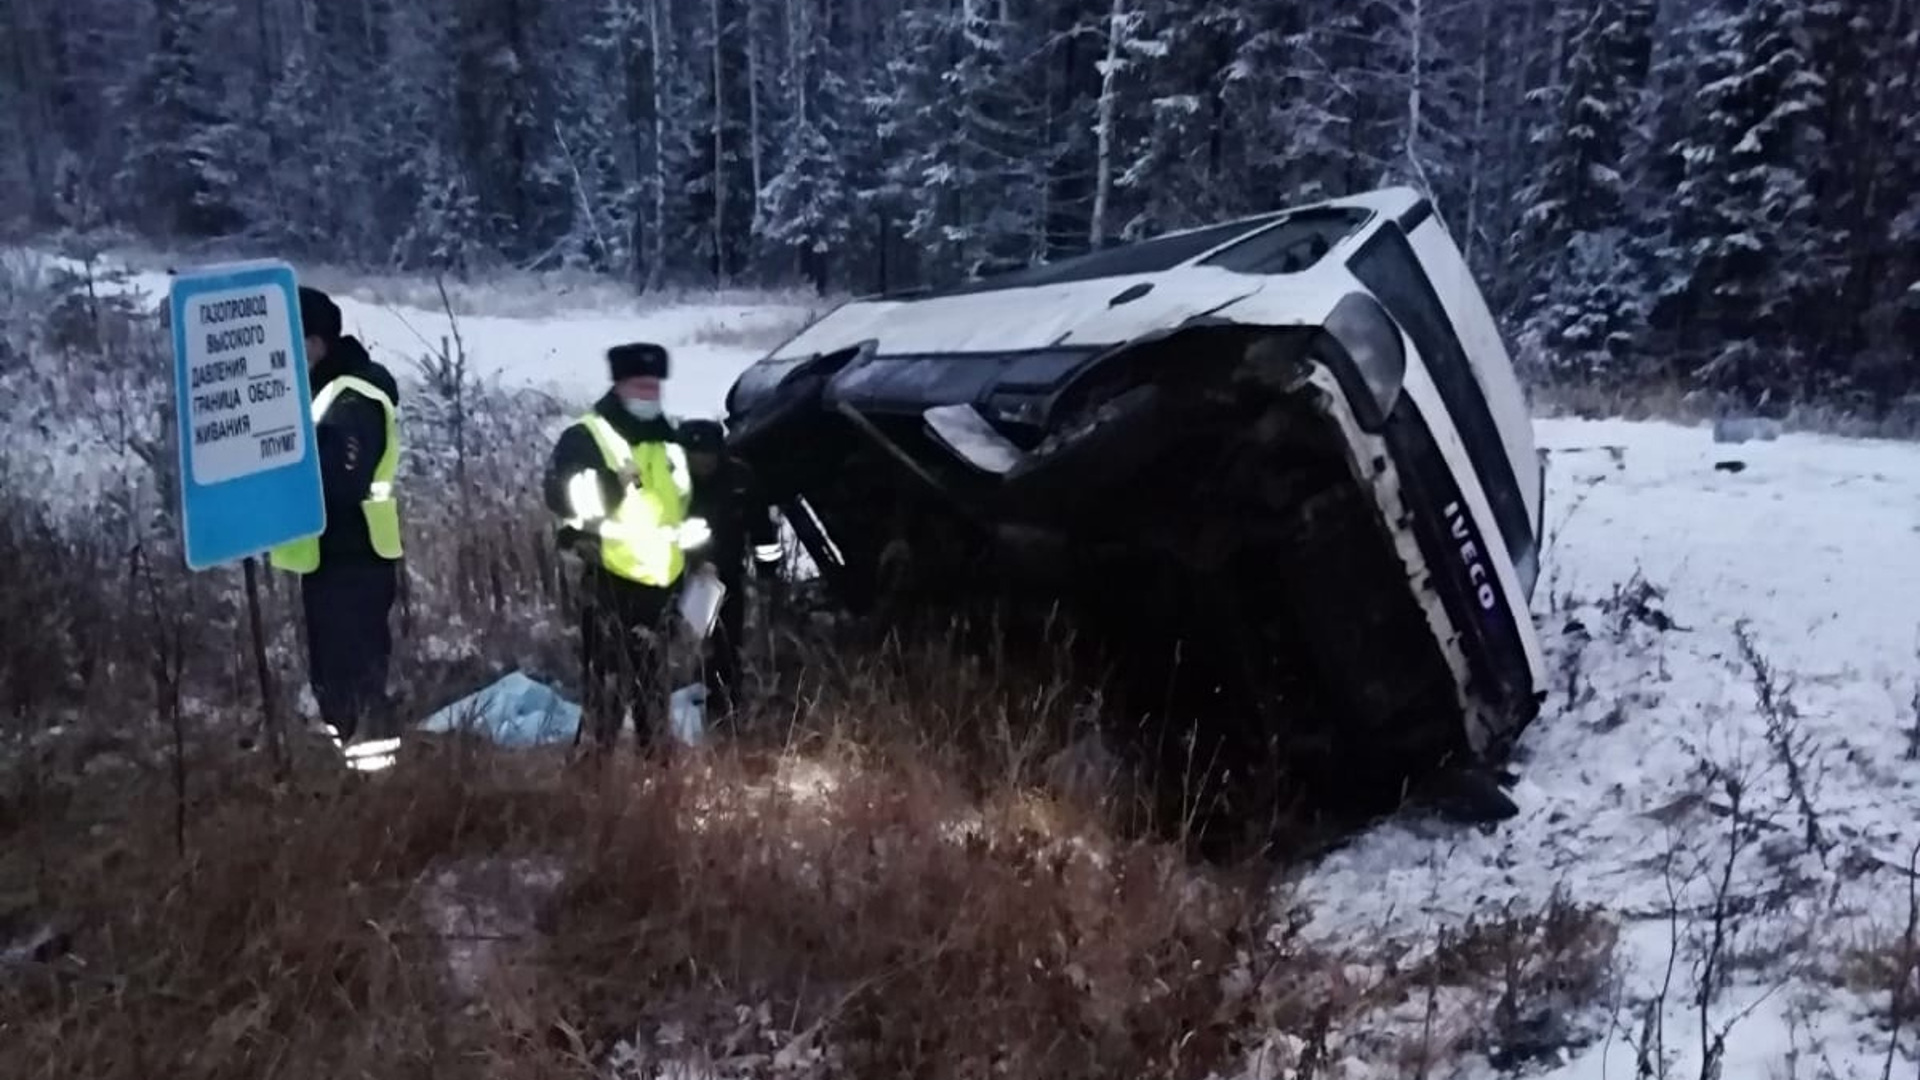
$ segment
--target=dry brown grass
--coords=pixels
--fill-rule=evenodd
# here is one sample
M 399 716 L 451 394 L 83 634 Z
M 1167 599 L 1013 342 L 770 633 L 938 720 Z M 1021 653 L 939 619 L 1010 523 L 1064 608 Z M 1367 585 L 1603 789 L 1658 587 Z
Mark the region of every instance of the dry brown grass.
M 1906 915 L 1903 928 L 1851 951 L 1841 973 L 1844 983 L 1855 991 L 1866 995 L 1889 1033 L 1885 1073 L 1890 1076 L 1903 1051 L 1911 1055 L 1920 1038 L 1920 970 L 1920 845 L 1914 846 L 1903 868 Z
M 1224 872 L 1195 872 L 1164 847 L 1069 843 L 1020 799 L 980 807 L 936 773 L 850 768 L 824 796 L 774 782 L 771 757 L 710 756 L 662 768 L 618 760 L 573 778 L 548 754 L 505 760 L 470 747 L 423 751 L 360 786 L 312 775 L 300 789 L 268 788 L 243 761 L 199 760 L 188 853 L 174 855 L 164 783 L 125 792 L 127 816 L 94 829 L 42 818 L 9 831 L 8 878 L 31 881 L 32 907 L 71 926 L 80 967 L 66 961 L 11 970 L 0 981 L 0 1073 L 10 1076 L 583 1075 L 621 1039 L 676 1021 L 700 1038 L 741 1007 L 764 1008 L 787 1043 L 808 1032 L 839 1055 L 837 1074 L 980 1075 L 994 1059 L 1017 1075 L 1191 1075 L 1232 1048 L 1225 1031 L 1202 1031 L 1226 1003 L 1217 979 L 1259 919 L 1260 891 Z M 474 1008 L 463 1012 L 442 963 L 448 945 L 419 901 L 428 872 L 452 859 L 536 855 L 559 867 L 565 885 L 539 917 L 542 934 L 525 977 L 493 980 Z
M 191 747 L 187 852 L 176 854 L 165 770 L 137 767 L 79 782 L 60 813 L 24 812 L 0 828 L 0 880 L 15 885 L 16 922 L 47 919 L 69 934 L 71 957 L 0 968 L 0 1075 L 26 1077 L 651 1076 L 642 1062 L 703 1062 L 719 1075 L 1007 1077 L 1213 1076 L 1265 1051 L 1266 1064 L 1290 1071 L 1335 1051 L 1406 1063 L 1504 1049 L 1528 1034 L 1540 1011 L 1573 1011 L 1598 991 L 1611 939 L 1591 912 L 1553 904 L 1545 914 L 1490 918 L 1428 948 L 1369 940 L 1329 952 L 1276 925 L 1266 866 L 1196 866 L 1176 844 L 1122 837 L 1106 810 L 1039 783 L 980 786 L 853 721 L 834 723 L 827 701 L 809 753 L 728 744 L 651 763 L 630 755 L 571 764 L 555 752 L 502 753 L 466 740 L 420 740 L 391 772 L 350 779 L 305 762 L 288 786 L 268 783 L 261 762 L 211 738 Z M 1444 988 L 1448 1014 L 1436 1028 L 1419 1021 L 1429 988 Z

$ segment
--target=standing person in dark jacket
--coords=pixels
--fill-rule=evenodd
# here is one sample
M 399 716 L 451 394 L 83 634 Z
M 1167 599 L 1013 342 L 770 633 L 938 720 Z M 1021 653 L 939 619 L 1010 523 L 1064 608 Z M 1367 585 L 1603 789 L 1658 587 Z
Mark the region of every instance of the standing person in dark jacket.
M 343 334 L 340 308 L 323 291 L 301 286 L 299 303 L 313 397 L 311 405 L 326 508 L 326 529 L 319 537 L 284 544 L 270 551 L 271 565 L 300 575 L 310 682 L 322 718 L 343 744 L 359 736 L 390 738 L 386 690 L 391 651 L 390 612 L 395 602 L 402 549 L 394 483 L 399 455 L 397 384 L 387 369 L 372 360 L 357 338 Z
M 667 350 L 653 343 L 614 346 L 607 355 L 613 387 L 562 433 L 553 450 L 544 481 L 545 504 L 560 520 L 559 543 L 583 559 L 581 645 L 585 694 L 582 732 L 590 731 L 599 749 L 613 746 L 630 712 L 634 714 L 636 741 L 643 751 L 651 744 L 667 706 L 664 636 L 674 591 L 684 571 L 686 551 L 706 543 L 706 524 L 689 513 L 690 479 L 685 455 L 661 406 L 661 386 L 670 366 Z
M 696 419 L 681 422 L 678 433 L 687 453 L 693 483 L 692 510 L 707 522 L 712 535 L 703 559 L 713 565 L 725 590 L 705 670 L 709 715 L 727 715 L 737 706 L 741 687 L 740 652 L 745 642 L 746 580 L 750 547 L 754 564 L 770 566 L 780 558 L 778 537 L 768 508 L 746 466 L 726 451 L 724 426 L 717 420 Z

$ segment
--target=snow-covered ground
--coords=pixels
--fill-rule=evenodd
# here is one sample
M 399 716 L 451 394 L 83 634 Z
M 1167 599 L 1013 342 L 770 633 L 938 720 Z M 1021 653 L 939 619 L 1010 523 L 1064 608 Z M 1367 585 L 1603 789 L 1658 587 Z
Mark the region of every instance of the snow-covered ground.
M 444 307 L 430 301 L 431 289 L 410 289 L 398 300 L 381 299 L 376 290 L 355 288 L 332 291 L 342 311 L 345 332 L 358 336 L 374 359 L 388 366 L 403 383 L 415 378 L 417 363 L 459 343 L 475 376 L 552 392 L 571 405 L 585 406 L 607 388 L 606 349 L 614 344 L 645 340 L 668 346 L 674 367 L 663 392 L 667 410 L 681 416 L 718 416 L 727 390 L 741 371 L 829 305 L 827 301 L 739 302 L 699 299 L 648 301 L 602 289 L 571 295 L 557 291 L 537 305 L 511 291 L 532 289 L 530 284 L 505 281 L 488 287 L 501 296 L 497 305 L 463 287 L 455 309 L 543 310 L 539 316 L 458 313 L 450 317 Z M 143 294 L 145 303 L 159 309 L 167 304 L 170 276 L 163 269 L 137 269 L 109 288 Z M 29 252 L 49 267 L 84 270 L 75 259 Z
M 605 349 L 618 343 L 642 340 L 663 343 L 671 351 L 673 368 L 662 393 L 668 410 L 681 416 L 719 416 L 725 393 L 739 374 L 805 318 L 805 309 L 739 305 L 687 304 L 664 308 L 562 312 L 541 320 L 466 315 L 457 320 L 458 332 L 477 375 L 552 391 L 571 404 L 587 405 L 608 387 Z M 445 312 L 374 303 L 343 296 L 340 300 L 346 331 L 358 335 L 374 357 L 402 376 L 418 358 L 437 352 L 452 329 Z
M 1873 1002 L 1837 988 L 1854 946 L 1898 936 L 1908 921 L 1907 863 L 1920 834 L 1920 761 L 1911 759 L 1920 676 L 1920 446 L 1796 435 L 1741 445 L 1714 444 L 1708 429 L 1657 424 L 1540 420 L 1537 430 L 1551 457 L 1547 555 L 1535 612 L 1563 678 L 1518 750 L 1520 817 L 1487 834 L 1410 822 L 1382 827 L 1300 873 L 1287 899 L 1307 904 L 1316 936 L 1423 941 L 1472 917 L 1545 906 L 1556 887 L 1621 919 L 1618 1016 L 1591 1017 L 1598 1040 L 1547 1074 L 1566 1080 L 1633 1077 L 1648 1000 L 1658 997 L 1678 951 L 1663 1013 L 1673 1076 L 1700 1077 L 1702 1052 L 1693 976 L 1713 927 L 1716 895 L 1726 896 L 1730 987 L 1707 1010 L 1710 1031 L 1727 1028 L 1725 1077 L 1786 1077 L 1794 1054 L 1802 1076 L 1881 1077 L 1887 1039 L 1866 1013 Z M 1738 640 L 1742 626 L 1777 690 L 1773 723 L 1758 702 L 1754 668 Z M 1726 775 L 1739 777 L 1742 831 L 1736 853 Z M 1665 592 L 1662 599 L 1635 588 L 1636 578 Z M 1910 1057 L 1893 1075 L 1914 1075 Z

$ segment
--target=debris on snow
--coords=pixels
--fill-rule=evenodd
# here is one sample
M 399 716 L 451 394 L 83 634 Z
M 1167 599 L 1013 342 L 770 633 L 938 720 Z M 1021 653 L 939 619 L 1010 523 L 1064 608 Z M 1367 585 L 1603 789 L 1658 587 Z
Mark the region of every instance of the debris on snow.
M 500 680 L 429 715 L 419 726 L 420 730 L 436 733 L 461 733 L 479 735 L 499 746 L 516 748 L 573 743 L 582 718 L 581 706 L 563 698 L 550 687 L 515 670 Z M 705 696 L 704 687 L 695 685 L 678 688 L 671 697 L 672 730 L 676 738 L 688 745 L 698 745 L 703 733 Z
M 553 689 L 515 670 L 493 684 L 431 714 L 419 725 L 421 730 L 438 733 L 460 732 L 481 735 L 500 746 L 521 747 L 572 742 L 581 720 L 581 707 L 561 698 Z

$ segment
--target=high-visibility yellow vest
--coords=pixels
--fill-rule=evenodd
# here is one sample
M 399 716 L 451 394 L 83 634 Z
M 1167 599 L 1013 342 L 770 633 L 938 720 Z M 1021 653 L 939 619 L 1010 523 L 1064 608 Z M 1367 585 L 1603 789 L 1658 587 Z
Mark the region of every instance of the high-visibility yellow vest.
M 398 559 L 403 553 L 394 484 L 399 458 L 399 437 L 396 406 L 392 398 L 374 384 L 358 377 L 342 376 L 334 379 L 315 396 L 312 403 L 312 419 L 316 427 L 342 392 L 352 391 L 379 403 L 385 415 L 385 449 L 374 469 L 368 492 L 361 505 L 373 551 L 385 558 Z M 319 537 L 310 537 L 276 546 L 269 553 L 270 564 L 276 568 L 302 574 L 314 572 L 320 565 Z
M 684 552 L 678 539 L 678 527 L 685 521 L 691 495 L 691 478 L 683 448 L 673 442 L 628 443 L 605 417 L 590 411 L 575 422 L 585 426 L 596 442 L 606 467 L 627 479 L 620 504 L 605 516 L 605 525 L 599 529 L 601 564 L 614 575 L 641 584 L 665 588 L 677 580 L 684 569 Z M 578 516 L 565 522 L 575 528 L 590 529 L 588 521 Z M 588 476 L 596 499 L 598 480 Z M 585 509 L 576 504 L 573 509 L 577 515 Z

